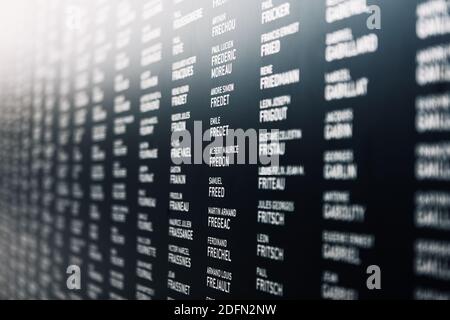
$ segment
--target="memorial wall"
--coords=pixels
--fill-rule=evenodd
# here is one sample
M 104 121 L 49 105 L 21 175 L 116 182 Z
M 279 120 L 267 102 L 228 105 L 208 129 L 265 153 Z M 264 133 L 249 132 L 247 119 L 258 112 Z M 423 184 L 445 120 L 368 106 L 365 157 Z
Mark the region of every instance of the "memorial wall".
M 0 59 L 0 299 L 450 299 L 450 0 L 49 0 L 17 1 L 17 5 L 4 4 Z M 73 272 L 80 275 L 80 283 L 68 281 Z

